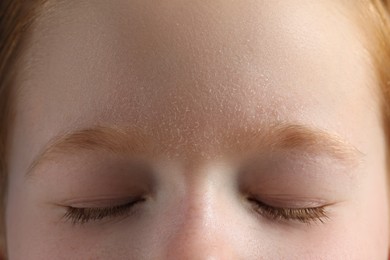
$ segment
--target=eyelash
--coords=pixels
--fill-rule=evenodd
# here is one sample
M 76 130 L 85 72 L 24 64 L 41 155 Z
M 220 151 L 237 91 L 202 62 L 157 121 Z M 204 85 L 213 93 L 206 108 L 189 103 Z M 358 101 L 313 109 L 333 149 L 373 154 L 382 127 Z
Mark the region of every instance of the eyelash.
M 279 220 L 292 221 L 296 221 L 307 224 L 310 224 L 318 221 L 325 224 L 325 220 L 329 219 L 325 206 L 309 208 L 280 208 L 271 206 L 252 198 L 248 198 L 248 201 L 252 203 L 256 212 L 261 215 L 272 220 L 279 221 Z M 93 221 L 98 221 L 107 218 L 114 218 L 126 215 L 137 204 L 145 201 L 144 197 L 125 204 L 104 208 L 82 208 L 68 207 L 66 212 L 63 216 L 65 220 L 69 221 L 73 224 L 84 224 Z
M 68 206 L 66 212 L 63 217 L 66 221 L 70 221 L 73 224 L 84 224 L 88 222 L 94 221 L 98 221 L 107 218 L 114 218 L 118 217 L 123 216 L 130 213 L 131 209 L 137 204 L 145 201 L 145 198 L 139 198 L 139 199 L 131 201 L 125 204 L 104 208 L 79 208 Z
M 252 198 L 248 198 L 249 202 L 253 203 L 255 211 L 261 215 L 269 219 L 276 221 L 297 221 L 302 223 L 309 224 L 314 223 L 320 221 L 323 225 L 329 218 L 328 213 L 325 206 L 316 207 L 308 208 L 284 208 L 274 207 L 266 204 L 258 200 Z

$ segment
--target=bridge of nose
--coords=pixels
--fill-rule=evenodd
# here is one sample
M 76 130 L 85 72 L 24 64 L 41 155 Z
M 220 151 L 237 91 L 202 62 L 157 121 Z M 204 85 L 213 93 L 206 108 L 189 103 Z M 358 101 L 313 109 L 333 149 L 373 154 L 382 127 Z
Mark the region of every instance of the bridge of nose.
M 231 225 L 238 216 L 233 214 L 237 207 L 237 198 L 236 189 L 234 185 L 233 177 L 226 166 L 213 164 L 209 164 L 204 167 L 191 168 L 189 177 L 185 178 L 186 182 L 186 194 L 182 201 L 180 216 L 171 231 L 167 245 L 167 249 L 168 259 L 236 259 L 231 237 L 234 229 Z

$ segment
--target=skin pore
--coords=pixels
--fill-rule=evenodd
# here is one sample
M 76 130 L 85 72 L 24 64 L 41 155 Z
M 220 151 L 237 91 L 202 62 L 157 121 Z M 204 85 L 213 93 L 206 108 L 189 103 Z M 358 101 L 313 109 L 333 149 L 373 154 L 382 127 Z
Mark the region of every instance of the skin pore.
M 379 103 L 375 95 L 377 86 L 367 54 L 359 41 L 360 33 L 356 25 L 339 11 L 344 7 L 332 1 L 239 1 L 174 1 L 164 2 L 119 0 L 114 3 L 103 1 L 69 1 L 51 4 L 38 20 L 21 69 L 18 91 L 14 91 L 16 118 L 11 129 L 9 159 L 9 175 L 6 217 L 8 254 L 11 259 L 315 259 L 386 259 L 388 251 L 388 208 L 386 180 L 385 140 Z

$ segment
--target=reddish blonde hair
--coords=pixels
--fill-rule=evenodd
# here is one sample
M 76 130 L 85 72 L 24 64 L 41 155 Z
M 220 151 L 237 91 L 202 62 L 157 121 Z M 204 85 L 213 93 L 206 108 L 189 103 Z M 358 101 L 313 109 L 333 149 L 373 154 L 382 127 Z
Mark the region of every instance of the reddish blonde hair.
M 39 14 L 43 11 L 48 0 L 0 0 L 0 127 L 0 219 L 0 260 L 2 255 L 5 256 L 5 242 L 4 209 L 4 205 L 6 192 L 7 160 L 7 133 L 13 117 L 10 100 L 11 89 L 14 83 L 18 73 L 18 63 L 22 55 L 31 33 L 31 28 Z M 357 9 L 358 17 L 362 18 L 358 25 L 367 41 L 367 48 L 371 54 L 372 60 L 379 83 L 381 92 L 381 99 L 383 107 L 384 127 L 387 133 L 388 145 L 390 149 L 390 17 L 389 13 L 390 7 L 390 0 L 362 0 L 358 2 L 353 0 L 350 7 Z M 390 152 L 388 152 L 388 161 L 390 162 Z
M 388 143 L 388 147 L 390 150 L 390 0 L 370 0 L 366 6 L 361 11 L 361 27 L 364 32 L 368 45 L 366 46 L 370 53 L 372 58 L 372 62 L 374 66 L 376 76 L 379 82 L 380 90 L 380 98 L 383 108 L 384 125 L 387 135 Z M 373 40 L 375 44 L 372 44 Z
M 46 0 L 1 0 L 0 3 L 0 259 L 6 258 L 5 234 L 4 211 L 5 205 L 7 166 L 6 154 L 7 148 L 7 139 L 9 127 L 12 116 L 10 100 L 11 89 L 17 74 L 17 64 L 23 52 L 24 47 L 29 37 L 31 27 L 34 21 L 44 7 Z

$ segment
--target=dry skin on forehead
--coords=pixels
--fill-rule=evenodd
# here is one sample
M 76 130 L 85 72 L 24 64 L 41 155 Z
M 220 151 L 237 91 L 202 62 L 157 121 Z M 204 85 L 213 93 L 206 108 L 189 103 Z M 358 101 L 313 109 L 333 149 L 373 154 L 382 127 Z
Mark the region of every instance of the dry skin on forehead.
M 368 63 L 358 41 L 356 28 L 327 1 L 304 2 L 298 5 L 292 1 L 217 1 L 209 2 L 193 1 L 189 3 L 171 1 L 167 3 L 118 1 L 113 5 L 105 1 L 72 1 L 56 6 L 48 12 L 37 25 L 27 57 L 35 63 L 29 74 L 28 79 L 21 84 L 18 106 L 19 122 L 30 125 L 29 131 L 23 134 L 31 144 L 32 151 L 37 151 L 40 144 L 45 143 L 61 131 L 88 127 L 95 124 L 125 126 L 140 129 L 147 134 L 155 136 L 162 143 L 191 150 L 207 150 L 211 144 L 217 145 L 223 137 L 239 129 L 257 129 L 262 126 L 276 122 L 297 122 L 337 131 L 341 129 L 339 122 L 349 120 L 353 123 L 364 121 L 359 112 L 368 108 L 376 109 L 368 86 L 373 84 L 367 70 Z M 351 123 L 351 129 L 342 129 L 347 136 L 355 127 Z M 346 116 L 352 111 L 356 112 L 354 117 Z

